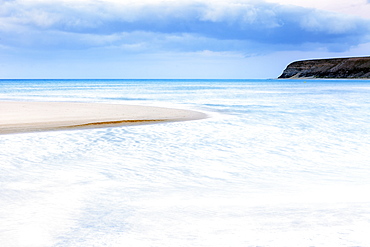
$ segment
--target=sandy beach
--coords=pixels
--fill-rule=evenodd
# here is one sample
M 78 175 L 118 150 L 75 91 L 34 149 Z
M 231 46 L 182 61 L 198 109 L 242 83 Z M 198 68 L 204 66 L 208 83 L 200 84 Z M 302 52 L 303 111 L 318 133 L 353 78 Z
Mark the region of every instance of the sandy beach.
M 57 102 L 34 102 L 12 101 L 0 101 L 0 134 L 6 134 L 27 132 L 91 128 L 95 128 L 119 126 L 146 124 L 162 122 L 167 122 L 193 120 L 201 119 L 207 117 L 204 113 L 188 110 L 159 107 L 128 105 L 93 103 Z

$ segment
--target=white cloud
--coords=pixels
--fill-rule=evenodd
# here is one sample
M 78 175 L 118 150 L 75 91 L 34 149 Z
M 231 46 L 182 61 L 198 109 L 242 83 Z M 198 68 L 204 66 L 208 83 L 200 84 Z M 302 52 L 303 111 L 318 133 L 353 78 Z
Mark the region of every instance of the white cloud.
M 267 2 L 280 3 L 278 4 L 288 5 L 286 4 L 292 5 L 299 6 L 307 8 L 313 8 L 326 11 L 335 12 L 341 14 L 345 14 L 359 17 L 364 18 L 370 18 L 369 14 L 370 10 L 369 0 L 349 0 L 351 1 L 345 0 L 266 0 Z
M 320 12 L 321 11 L 316 11 L 311 15 L 302 16 L 304 17 L 300 21 L 301 25 L 308 30 L 313 31 L 321 32 L 325 32 L 329 34 L 339 34 L 347 32 L 351 30 L 356 29 L 356 23 L 350 17 L 346 16 L 340 16 L 339 14 Z M 325 25 L 322 23 L 325 22 Z
M 222 57 L 237 60 L 236 56 L 228 56 L 224 54 L 237 54 L 242 57 L 266 56 L 266 54 L 283 51 L 297 51 L 306 52 L 310 51 L 343 52 L 370 41 L 370 21 L 356 17 L 341 15 L 316 9 L 261 1 L 238 0 L 232 1 L 215 0 L 169 1 L 128 1 L 108 0 L 104 1 L 82 0 L 15 0 L 0 2 L 0 63 L 6 56 L 28 56 L 37 59 L 50 59 L 67 56 L 76 59 L 88 59 L 88 57 L 98 57 L 116 60 L 130 55 L 143 56 L 153 54 L 187 54 L 217 59 Z
M 165 49 L 167 44 L 169 50 L 176 49 L 192 51 L 199 48 L 204 49 L 203 45 L 199 45 L 195 40 L 208 39 L 220 49 L 240 49 L 244 52 L 249 49 L 248 44 L 268 44 L 267 50 L 281 45 L 297 47 L 306 43 L 331 44 L 338 42 L 343 43 L 343 40 L 350 42 L 360 42 L 366 36 L 362 34 L 370 29 L 370 22 L 310 9 L 259 2 L 244 1 L 232 2 L 166 2 L 146 4 L 130 2 L 102 1 L 58 1 L 54 2 L 23 0 L 2 3 L 5 7 L 0 14 L 3 22 L 0 28 L 3 32 L 4 38 L 1 42 L 5 45 L 23 46 L 36 49 L 52 48 L 53 49 L 73 47 L 73 41 L 76 49 L 92 46 L 118 45 L 120 41 L 122 46 L 127 45 L 126 39 L 130 39 L 129 46 L 134 45 L 133 40 L 140 44 L 148 43 L 158 44 L 157 48 Z M 134 38 L 114 38 L 124 33 L 132 33 Z M 168 42 L 169 37 L 177 37 L 177 48 L 175 42 Z M 140 39 L 139 33 L 146 33 L 145 39 Z M 234 45 L 230 45 L 230 40 L 234 40 Z M 215 49 L 212 45 L 207 49 Z M 244 48 L 239 44 L 244 42 Z

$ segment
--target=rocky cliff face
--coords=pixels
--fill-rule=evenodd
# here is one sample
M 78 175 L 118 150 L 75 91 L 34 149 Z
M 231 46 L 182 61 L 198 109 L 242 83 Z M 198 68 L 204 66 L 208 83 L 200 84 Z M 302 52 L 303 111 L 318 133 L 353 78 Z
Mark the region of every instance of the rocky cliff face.
M 290 64 L 287 67 L 279 77 L 280 78 L 363 78 L 361 79 L 370 78 L 370 57 L 354 57 L 352 58 L 346 58 L 324 59 L 311 60 L 297 61 Z

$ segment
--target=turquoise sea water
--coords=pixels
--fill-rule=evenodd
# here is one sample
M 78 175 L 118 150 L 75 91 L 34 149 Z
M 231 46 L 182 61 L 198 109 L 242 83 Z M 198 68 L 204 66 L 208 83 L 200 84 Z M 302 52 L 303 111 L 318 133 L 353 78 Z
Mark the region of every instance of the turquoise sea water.
M 202 111 L 211 116 L 205 120 L 126 127 L 4 135 L 0 136 L 0 240 L 2 246 L 205 246 L 370 246 L 368 231 L 370 225 L 370 81 L 361 80 L 95 80 L 0 80 L 0 100 L 70 101 L 162 106 Z

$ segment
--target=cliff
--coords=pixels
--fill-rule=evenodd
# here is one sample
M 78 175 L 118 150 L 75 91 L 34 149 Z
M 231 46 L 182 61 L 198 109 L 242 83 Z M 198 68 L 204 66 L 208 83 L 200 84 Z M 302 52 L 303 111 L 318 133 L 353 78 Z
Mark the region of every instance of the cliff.
M 326 59 L 306 60 L 293 62 L 287 66 L 287 67 L 279 77 L 280 79 L 285 78 L 351 78 L 370 79 L 370 57 L 353 57 L 351 58 L 342 58 Z

